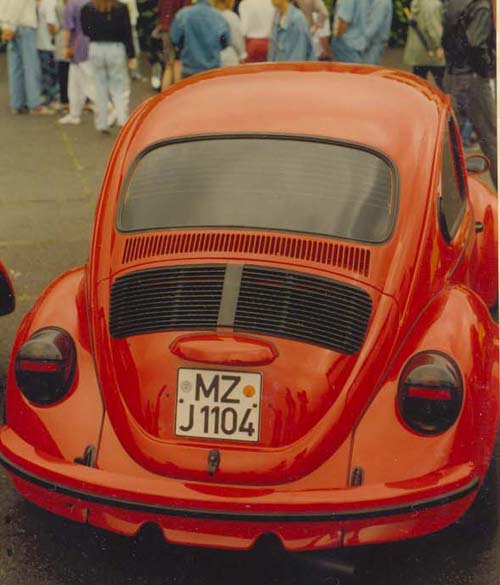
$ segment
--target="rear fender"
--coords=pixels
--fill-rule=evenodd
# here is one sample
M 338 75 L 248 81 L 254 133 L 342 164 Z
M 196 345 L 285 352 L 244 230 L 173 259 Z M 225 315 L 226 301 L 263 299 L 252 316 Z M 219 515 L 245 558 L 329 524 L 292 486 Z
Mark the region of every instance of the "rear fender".
M 85 287 L 85 268 L 78 268 L 64 274 L 56 280 L 44 291 L 35 305 L 24 319 L 18 331 L 14 344 L 8 373 L 6 395 L 6 415 L 7 425 L 34 447 L 54 456 L 72 461 L 77 457 L 82 457 L 85 449 L 89 445 L 97 446 L 104 410 L 95 371 L 88 328 Z M 70 334 L 75 342 L 77 358 L 76 371 L 72 387 L 64 399 L 52 406 L 39 407 L 30 403 L 21 393 L 16 383 L 14 366 L 16 356 L 21 346 L 37 331 L 47 327 L 55 327 L 62 328 Z
M 448 289 L 433 299 L 412 328 L 390 367 L 385 381 L 355 430 L 351 469 L 362 467 L 365 483 L 380 483 L 408 481 L 453 465 L 472 462 L 479 477 L 484 476 L 493 447 L 498 426 L 499 407 L 498 352 L 498 326 L 490 317 L 486 307 L 476 295 L 461 285 Z M 414 354 L 428 350 L 439 351 L 451 357 L 460 368 L 464 386 L 463 404 L 458 419 L 450 429 L 438 435 L 420 435 L 406 427 L 400 417 L 397 406 L 398 381 L 405 364 Z

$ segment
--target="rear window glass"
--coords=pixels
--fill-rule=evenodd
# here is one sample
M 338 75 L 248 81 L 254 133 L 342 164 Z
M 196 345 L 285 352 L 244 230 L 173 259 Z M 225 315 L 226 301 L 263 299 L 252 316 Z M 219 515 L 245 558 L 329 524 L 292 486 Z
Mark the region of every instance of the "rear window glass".
M 156 147 L 142 156 L 135 165 L 128 179 L 119 211 L 118 226 L 122 231 L 131 231 L 176 228 L 250 228 L 309 233 L 372 242 L 383 242 L 391 233 L 395 211 L 395 172 L 386 159 L 365 149 L 318 140 L 274 138 L 270 137 L 218 137 L 176 141 Z

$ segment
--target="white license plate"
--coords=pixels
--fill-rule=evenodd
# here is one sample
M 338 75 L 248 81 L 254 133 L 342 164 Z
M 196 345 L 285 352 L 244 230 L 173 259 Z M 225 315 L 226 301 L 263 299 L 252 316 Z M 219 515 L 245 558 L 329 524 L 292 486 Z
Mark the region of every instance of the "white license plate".
M 225 440 L 258 442 L 260 432 L 260 421 L 262 376 L 258 373 L 180 368 L 178 372 L 175 429 L 176 435 L 203 438 L 213 438 Z

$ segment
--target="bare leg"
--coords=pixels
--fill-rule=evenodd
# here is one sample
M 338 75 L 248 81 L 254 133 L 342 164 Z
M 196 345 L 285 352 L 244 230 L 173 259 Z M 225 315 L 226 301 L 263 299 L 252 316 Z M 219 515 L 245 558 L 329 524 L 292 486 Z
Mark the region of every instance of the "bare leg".
M 172 62 L 168 62 L 165 68 L 162 80 L 162 84 L 161 87 L 162 91 L 163 91 L 169 88 L 174 82 L 174 77 L 173 64 Z

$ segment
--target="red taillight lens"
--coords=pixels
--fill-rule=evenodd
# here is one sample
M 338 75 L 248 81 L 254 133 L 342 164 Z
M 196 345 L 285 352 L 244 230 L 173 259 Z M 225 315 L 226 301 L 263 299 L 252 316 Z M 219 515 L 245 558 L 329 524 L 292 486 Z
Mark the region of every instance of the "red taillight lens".
M 66 331 L 56 328 L 48 328 L 37 331 L 20 349 L 16 357 L 15 368 L 16 382 L 21 391 L 28 400 L 36 405 L 43 406 L 54 404 L 63 398 L 71 388 L 76 365 L 76 354 L 74 342 L 71 337 Z
M 458 366 L 447 356 L 438 352 L 430 351 L 414 355 L 408 362 L 404 368 L 400 378 L 398 392 L 398 409 L 403 422 L 411 429 L 419 434 L 432 435 L 444 432 L 454 424 L 460 412 L 462 404 L 463 388 L 462 379 Z

